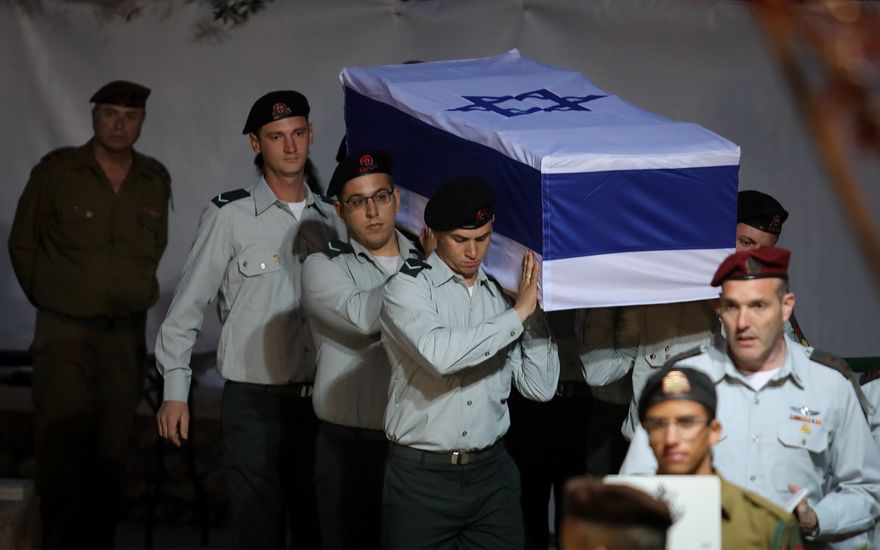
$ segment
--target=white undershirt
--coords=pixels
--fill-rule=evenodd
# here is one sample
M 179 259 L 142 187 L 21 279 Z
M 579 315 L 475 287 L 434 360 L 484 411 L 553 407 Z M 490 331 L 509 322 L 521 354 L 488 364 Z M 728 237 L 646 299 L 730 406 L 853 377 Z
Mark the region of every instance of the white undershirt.
M 744 376 L 751 386 L 757 391 L 761 390 L 765 386 L 781 367 L 778 367 L 774 369 L 763 371 L 751 372 L 738 369 L 740 373 Z
M 292 212 L 297 220 L 300 220 L 303 212 L 306 205 L 306 201 L 304 200 L 299 202 L 289 202 L 287 203 Z
M 473 284 L 469 286 L 466 285 L 466 287 L 468 291 L 470 296 L 472 297 L 474 292 L 474 289 L 476 285 L 476 283 Z
M 387 273 L 392 275 L 398 272 L 400 264 L 400 259 L 398 255 L 390 256 L 383 256 L 373 255 L 374 260 L 384 269 Z

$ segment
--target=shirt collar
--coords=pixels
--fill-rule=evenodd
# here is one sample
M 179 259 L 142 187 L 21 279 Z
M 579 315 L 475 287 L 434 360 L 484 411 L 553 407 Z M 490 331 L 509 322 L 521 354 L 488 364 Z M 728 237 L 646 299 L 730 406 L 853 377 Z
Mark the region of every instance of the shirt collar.
M 421 259 L 421 253 L 411 240 L 406 237 L 399 231 L 395 228 L 395 237 L 398 242 L 399 256 L 402 260 L 411 259 Z M 368 261 L 375 263 L 373 260 L 373 255 L 361 244 L 349 236 L 349 243 L 353 248 L 357 261 L 361 263 Z
M 780 368 L 773 376 L 770 380 L 775 380 L 782 379 L 790 375 L 794 382 L 799 386 L 803 387 L 803 366 L 799 365 L 792 355 L 794 350 L 792 348 L 791 342 L 785 340 L 783 336 L 786 349 L 784 361 Z M 723 369 L 710 375 L 716 385 L 724 375 L 746 382 L 745 376 L 737 369 L 728 354 L 728 346 L 727 341 L 719 337 L 716 341 L 715 352 L 724 354 L 726 359 L 723 363 Z
M 102 170 L 95 157 L 94 150 L 94 137 L 85 144 L 75 149 L 73 154 L 72 169 L 91 169 L 98 174 L 103 174 Z M 129 170 L 129 174 L 135 174 L 140 172 L 144 168 L 143 157 L 132 149 L 132 164 Z M 127 174 L 126 179 L 129 179 Z
M 435 252 L 426 259 L 426 263 L 430 264 L 433 268 L 427 271 L 427 276 L 434 286 L 438 287 L 450 281 L 456 280 L 460 281 L 462 285 L 465 285 L 464 278 L 460 275 L 456 273 L 441 259 L 439 255 Z M 482 265 L 479 265 L 475 285 L 481 285 L 494 295 L 494 291 L 488 277 L 483 270 Z
M 277 204 L 286 204 L 279 200 L 266 181 L 264 176 L 261 176 L 258 182 L 253 189 L 253 194 L 255 205 L 255 214 L 258 215 L 262 213 L 271 206 Z M 315 200 L 319 197 L 312 192 L 304 180 L 303 185 L 305 193 L 305 199 L 306 207 L 315 207 L 325 218 L 327 214 L 321 210 L 317 203 L 321 201 Z

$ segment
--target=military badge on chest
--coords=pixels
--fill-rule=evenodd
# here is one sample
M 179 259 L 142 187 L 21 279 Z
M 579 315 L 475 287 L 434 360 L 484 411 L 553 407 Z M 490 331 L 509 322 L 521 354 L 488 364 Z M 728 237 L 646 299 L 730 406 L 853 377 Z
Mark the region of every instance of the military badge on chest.
M 818 426 L 822 424 L 822 420 L 817 416 L 820 415 L 820 411 L 813 410 L 806 406 L 791 406 L 790 409 L 794 413 L 789 418 L 803 423 L 800 429 L 800 432 L 806 434 L 811 434 L 813 430 L 810 425 Z

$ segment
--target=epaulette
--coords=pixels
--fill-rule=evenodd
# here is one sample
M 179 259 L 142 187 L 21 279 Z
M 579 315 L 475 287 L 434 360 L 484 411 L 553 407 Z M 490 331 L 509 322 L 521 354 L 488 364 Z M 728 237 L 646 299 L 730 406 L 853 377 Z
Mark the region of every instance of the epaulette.
M 816 349 L 814 349 L 810 356 L 810 360 L 831 368 L 837 371 L 848 379 L 852 379 L 854 373 L 845 361 L 833 354 Z
M 880 379 L 880 367 L 876 367 L 867 371 L 862 372 L 859 379 L 860 385 L 865 385 L 875 380 Z
M 244 189 L 239 189 L 223 193 L 222 193 L 213 198 L 211 202 L 219 208 L 221 208 L 231 202 L 250 196 L 250 192 Z
M 323 251 L 329 258 L 334 258 L 342 254 L 349 253 L 354 253 L 353 247 L 348 243 L 338 240 L 333 240 L 328 242 Z
M 171 177 L 169 172 L 165 166 L 159 161 L 151 157 L 145 157 L 147 170 L 153 172 L 159 176 L 162 180 L 169 184 L 171 181 Z
M 685 359 L 699 355 L 705 351 L 702 346 L 697 346 L 695 347 L 675 355 L 666 361 L 664 368 L 672 366 L 676 363 Z
M 53 160 L 62 156 L 76 149 L 76 147 L 70 146 L 64 146 L 51 151 L 45 155 L 40 159 L 40 163 L 44 163 Z
M 814 349 L 810 356 L 810 360 L 833 369 L 840 373 L 851 385 L 861 408 L 866 417 L 872 412 L 873 406 L 867 398 L 861 388 L 859 377 L 849 366 L 844 360 L 833 354 L 819 350 Z
M 407 259 L 404 263 L 399 272 L 410 276 L 415 277 L 422 271 L 425 269 L 430 269 L 433 267 L 431 265 L 423 261 L 415 259 Z
M 322 202 L 326 203 L 327 204 L 332 205 L 336 202 L 333 198 L 320 194 L 318 196 Z

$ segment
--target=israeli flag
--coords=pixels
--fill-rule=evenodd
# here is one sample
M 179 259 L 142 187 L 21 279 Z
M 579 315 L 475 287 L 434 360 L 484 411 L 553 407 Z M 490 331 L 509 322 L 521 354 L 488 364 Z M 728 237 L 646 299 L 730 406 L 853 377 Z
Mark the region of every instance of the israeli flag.
M 673 121 L 648 113 L 599 88 L 581 74 L 537 63 L 514 51 L 486 58 L 364 68 L 345 68 L 341 74 L 345 95 L 345 115 L 349 151 L 380 147 L 394 154 L 394 180 L 403 189 L 399 224 L 416 234 L 423 226 L 423 205 L 444 180 L 458 175 L 481 176 L 495 192 L 495 234 L 483 267 L 509 289 L 517 288 L 522 256 L 527 248 L 536 253 L 542 264 L 540 295 L 544 310 L 689 301 L 717 297 L 718 291 L 708 286 L 715 269 L 734 247 L 740 149 L 735 144 L 695 124 Z

